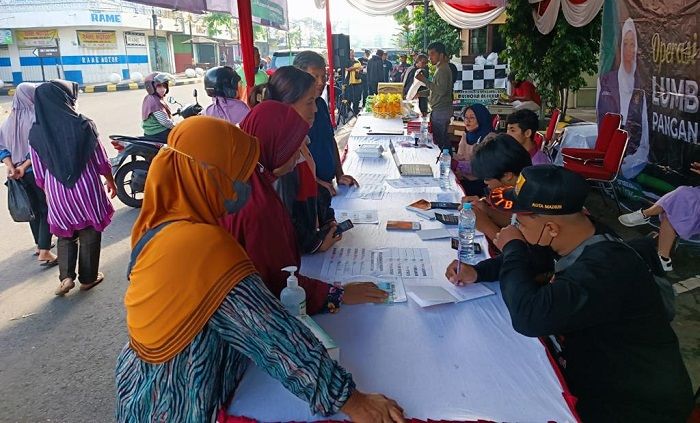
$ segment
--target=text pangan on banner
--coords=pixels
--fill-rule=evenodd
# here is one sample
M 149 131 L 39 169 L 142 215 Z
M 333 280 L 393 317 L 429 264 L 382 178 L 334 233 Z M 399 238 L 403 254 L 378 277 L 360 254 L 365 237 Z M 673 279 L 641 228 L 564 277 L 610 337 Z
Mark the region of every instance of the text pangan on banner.
M 700 77 L 700 49 L 698 45 L 698 18 L 700 14 L 700 1 L 670 0 L 662 3 L 650 0 L 606 0 L 604 6 L 597 105 L 598 122 L 609 112 L 622 114 L 624 127 L 630 137 L 626 154 L 622 167 L 623 177 L 633 178 L 653 167 L 671 169 L 686 178 L 695 177 L 688 169 L 691 161 L 700 161 L 700 96 L 698 84 Z

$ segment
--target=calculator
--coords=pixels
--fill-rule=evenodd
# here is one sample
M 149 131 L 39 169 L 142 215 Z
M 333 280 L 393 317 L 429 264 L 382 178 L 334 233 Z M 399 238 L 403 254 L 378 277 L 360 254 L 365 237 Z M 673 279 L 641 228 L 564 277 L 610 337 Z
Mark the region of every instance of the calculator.
M 435 213 L 435 218 L 440 222 L 446 225 L 457 225 L 458 223 L 458 217 L 457 215 L 449 214 Z

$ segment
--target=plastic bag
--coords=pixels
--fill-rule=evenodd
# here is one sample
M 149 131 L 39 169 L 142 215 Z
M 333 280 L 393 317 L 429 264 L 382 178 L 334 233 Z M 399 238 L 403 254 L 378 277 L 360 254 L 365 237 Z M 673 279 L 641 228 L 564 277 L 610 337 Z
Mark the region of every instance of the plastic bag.
M 23 184 L 19 180 L 8 179 L 5 184 L 8 188 L 8 208 L 12 219 L 16 222 L 29 222 L 34 220 L 35 216 L 26 190 Z
M 498 62 L 498 53 L 494 52 L 493 52 L 489 54 L 486 59 L 487 64 L 496 66 Z
M 485 65 L 486 63 L 486 59 L 482 56 L 484 55 L 481 55 L 475 58 L 475 64 L 478 65 Z

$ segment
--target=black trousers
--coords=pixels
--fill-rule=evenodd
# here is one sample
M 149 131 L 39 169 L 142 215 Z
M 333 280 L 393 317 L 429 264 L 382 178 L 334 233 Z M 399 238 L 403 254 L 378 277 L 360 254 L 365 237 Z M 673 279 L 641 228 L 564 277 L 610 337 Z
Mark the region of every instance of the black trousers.
M 159 133 L 152 135 L 145 135 L 144 133 L 144 136 L 161 141 L 164 143 L 167 143 L 169 134 L 171 131 L 171 129 L 167 129 Z
M 21 181 L 27 193 L 33 210 L 35 215 L 35 219 L 29 223 L 35 243 L 40 250 L 49 250 L 51 247 L 51 235 L 47 219 L 48 213 L 48 208 L 44 191 L 37 186 L 33 172 L 28 172 L 22 177 Z
M 378 81 L 370 81 L 368 84 L 368 94 L 371 95 L 376 95 L 378 92 Z
M 349 84 L 347 88 L 347 93 L 348 98 L 352 105 L 352 109 L 355 115 L 359 115 L 360 106 L 360 102 L 362 95 L 362 84 Z
M 366 79 L 362 79 L 361 88 L 362 86 L 361 97 L 361 101 L 363 106 L 363 108 L 366 103 L 366 99 L 368 96 L 368 85 Z
M 78 264 L 79 282 L 86 284 L 96 281 L 99 266 L 101 247 L 101 233 L 90 227 L 85 229 L 74 232 L 73 237 L 59 237 L 57 250 L 59 263 L 59 276 L 60 280 L 67 278 L 76 279 L 76 263 Z

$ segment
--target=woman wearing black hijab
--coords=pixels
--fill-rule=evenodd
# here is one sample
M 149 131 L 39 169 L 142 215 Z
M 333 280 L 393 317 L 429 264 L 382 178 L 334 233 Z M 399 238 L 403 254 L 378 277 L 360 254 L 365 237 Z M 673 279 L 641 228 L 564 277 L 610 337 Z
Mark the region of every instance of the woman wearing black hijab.
M 37 86 L 35 93 L 35 106 L 36 120 L 29 133 L 30 151 L 37 185 L 45 191 L 49 210 L 48 221 L 51 232 L 59 237 L 58 250 L 60 282 L 55 295 L 64 295 L 74 287 L 76 277 L 81 282 L 81 290 L 88 290 L 103 281 L 104 275 L 98 271 L 101 245 L 101 233 L 111 221 L 114 210 L 105 193 L 100 174 L 107 180 L 106 188 L 113 199 L 116 194 L 116 188 L 111 172 L 111 167 L 103 147 L 100 143 L 94 122 L 75 111 L 78 89 L 77 83 L 61 80 L 54 80 Z M 79 258 L 78 275 L 75 270 Z

